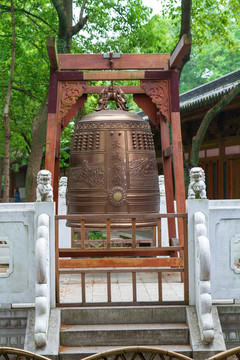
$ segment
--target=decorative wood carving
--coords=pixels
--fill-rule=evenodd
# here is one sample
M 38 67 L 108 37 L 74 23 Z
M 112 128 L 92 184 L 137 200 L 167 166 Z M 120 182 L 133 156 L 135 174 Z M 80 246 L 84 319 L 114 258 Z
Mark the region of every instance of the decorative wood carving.
M 71 108 L 83 94 L 83 93 L 86 88 L 87 87 L 86 82 L 77 81 L 71 82 L 66 81 L 64 82 L 60 82 L 60 118 L 63 118 Z
M 166 80 L 142 80 L 141 82 L 141 86 L 144 90 L 145 88 L 146 94 L 150 97 L 152 101 L 160 111 L 164 118 L 168 121 L 170 121 L 169 110 L 169 90 L 168 81 Z

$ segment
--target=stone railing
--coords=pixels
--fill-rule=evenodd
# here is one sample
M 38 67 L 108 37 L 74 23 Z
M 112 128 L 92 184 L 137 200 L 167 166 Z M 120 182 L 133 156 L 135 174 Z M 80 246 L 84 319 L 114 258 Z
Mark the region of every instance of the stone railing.
M 211 284 L 210 280 L 211 258 L 210 247 L 207 230 L 206 221 L 204 213 L 199 211 L 194 214 L 195 230 L 195 267 L 196 285 L 195 289 L 196 293 L 196 307 L 201 337 L 204 343 L 211 343 L 214 338 L 214 330 L 212 312 Z
M 0 286 L 0 298 L 1 310 L 5 312 L 7 317 L 11 318 L 15 316 L 14 310 L 25 308 L 24 314 L 17 314 L 16 316 L 27 317 L 26 312 L 33 314 L 32 322 L 34 329 L 33 330 L 36 346 L 43 346 L 45 340 L 46 340 L 50 307 L 55 308 L 55 261 L 54 224 L 55 208 L 54 203 L 46 202 L 37 202 L 33 203 L 28 203 L 0 204 L 0 259 L 1 263 Z M 18 345 L 8 329 L 5 328 L 6 340 L 6 344 L 11 344 Z M 36 322 L 34 326 L 34 315 Z
M 49 275 L 50 271 L 49 266 L 49 216 L 46 214 L 41 214 L 38 218 L 37 239 L 35 249 L 35 270 L 36 268 L 35 277 L 36 281 L 35 294 L 35 322 L 34 337 L 35 343 L 37 347 L 42 347 L 46 345 L 48 328 L 49 317 L 50 309 L 50 292 Z

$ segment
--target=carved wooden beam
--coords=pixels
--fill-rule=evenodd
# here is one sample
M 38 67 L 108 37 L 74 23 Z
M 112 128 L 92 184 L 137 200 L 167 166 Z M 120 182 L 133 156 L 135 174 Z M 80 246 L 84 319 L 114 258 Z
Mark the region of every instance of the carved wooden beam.
M 177 68 L 178 66 L 181 62 L 186 53 L 189 49 L 190 48 L 192 43 L 192 39 L 191 36 L 185 34 L 182 37 L 175 48 L 171 55 L 169 63 L 170 69 Z
M 48 37 L 46 43 L 47 47 L 48 55 L 50 62 L 50 66 L 52 70 L 58 70 L 59 68 L 59 63 L 58 56 L 57 52 L 56 41 L 55 37 Z

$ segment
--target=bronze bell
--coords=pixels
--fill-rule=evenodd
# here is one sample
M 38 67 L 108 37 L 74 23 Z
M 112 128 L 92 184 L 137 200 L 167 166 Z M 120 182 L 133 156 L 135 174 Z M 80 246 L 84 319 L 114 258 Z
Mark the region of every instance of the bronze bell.
M 111 219 L 111 227 L 115 228 L 131 226 L 131 213 L 140 214 L 137 220 L 138 226 L 155 226 L 155 219 L 144 219 L 144 213 L 159 213 L 159 196 L 158 175 L 153 138 L 149 123 L 143 120 L 139 115 L 120 110 L 101 110 L 84 117 L 76 123 L 72 145 L 69 166 L 67 199 L 68 215 L 77 214 L 116 214 L 116 218 Z M 85 225 L 90 228 L 96 228 L 105 226 L 105 221 L 101 222 L 94 220 L 94 218 Z M 66 226 L 80 227 L 80 221 L 68 220 Z M 124 219 L 116 219 L 119 213 L 126 215 Z

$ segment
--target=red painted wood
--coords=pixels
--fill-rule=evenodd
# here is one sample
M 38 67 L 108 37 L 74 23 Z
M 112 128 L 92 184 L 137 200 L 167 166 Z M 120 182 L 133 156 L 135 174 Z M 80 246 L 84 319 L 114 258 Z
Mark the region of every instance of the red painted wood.
M 64 268 L 97 268 L 110 267 L 114 268 L 125 267 L 174 267 L 178 266 L 181 267 L 183 266 L 183 262 L 181 258 L 103 258 L 101 259 L 59 259 L 59 264 L 61 269 Z
M 145 94 L 145 90 L 141 88 L 143 87 L 137 86 L 115 86 L 115 89 L 121 88 L 121 89 L 124 93 L 125 94 Z M 88 86 L 84 92 L 86 94 L 98 94 L 106 87 L 104 86 Z
M 150 257 L 161 256 L 169 256 L 175 251 L 179 251 L 183 250 L 183 247 L 166 247 L 164 248 L 126 248 L 94 249 L 71 249 L 67 248 L 59 249 L 59 257 L 95 257 L 131 257 L 146 256 Z
M 170 84 L 170 97 L 171 111 L 174 112 L 180 112 L 179 95 L 179 74 L 177 70 L 173 70 L 171 71 Z
M 183 161 L 182 140 L 181 133 L 180 112 L 172 112 L 171 115 L 172 132 L 173 152 L 174 173 L 175 183 L 175 193 L 177 205 L 177 213 L 186 212 L 185 197 L 184 171 L 183 166 Z M 183 224 L 182 219 L 178 219 L 178 223 L 179 243 L 181 246 L 183 243 Z
M 49 86 L 48 105 L 48 112 L 51 113 L 56 113 L 57 102 L 57 98 L 58 84 L 57 73 L 55 72 L 50 71 L 50 79 Z
M 159 128 L 159 126 L 157 118 L 157 110 L 156 106 L 152 103 L 151 99 L 145 94 L 134 94 L 133 97 L 133 99 L 136 103 L 144 112 L 149 118 L 156 127 Z
M 58 56 L 57 51 L 56 42 L 56 38 L 54 37 L 48 37 L 46 42 L 48 55 L 50 62 L 50 66 L 52 70 L 57 70 L 59 66 Z
M 78 110 L 82 108 L 84 104 L 87 100 L 87 95 L 82 95 L 77 101 L 71 108 L 67 113 L 63 119 L 62 124 L 62 132 L 64 129 L 69 123 L 73 117 L 77 114 Z
M 213 198 L 213 164 L 211 160 L 209 163 L 209 174 L 208 189 L 208 197 L 211 201 Z
M 169 80 L 171 75 L 171 71 L 166 70 L 162 71 L 153 71 L 149 70 L 151 71 L 145 71 L 145 79 L 148 80 Z
M 53 189 L 53 200 L 54 200 L 56 204 L 56 208 L 55 210 L 57 215 L 58 213 L 58 198 L 59 180 L 60 162 L 60 148 L 61 130 L 61 125 L 58 121 L 57 132 L 56 140 L 55 157 L 55 166 L 54 170 Z
M 175 213 L 174 206 L 173 182 L 172 175 L 172 161 L 171 157 L 164 157 L 163 155 L 163 166 L 165 181 L 166 200 L 167 210 L 168 213 Z M 169 125 L 169 123 L 163 119 L 163 117 L 159 112 L 160 121 L 161 135 L 162 153 L 170 146 Z M 169 238 L 176 238 L 176 232 L 175 219 L 168 219 Z
M 178 43 L 171 55 L 169 63 L 170 63 L 170 68 L 177 68 L 180 64 L 183 58 L 187 52 L 191 48 L 192 40 L 191 36 L 184 34 Z
M 70 81 L 75 80 L 73 81 L 83 80 L 84 78 L 84 73 L 80 71 L 76 72 L 77 71 L 68 71 L 64 72 L 56 72 L 58 81 Z
M 134 69 L 164 69 L 167 62 L 170 58 L 170 54 L 121 54 L 120 58 L 113 58 L 113 69 L 118 69 L 122 70 L 127 69 L 131 70 Z M 107 70 L 111 69 L 110 64 L 109 58 L 103 58 L 103 54 L 59 54 L 60 68 L 62 70 L 95 70 Z
M 49 113 L 48 116 L 47 133 L 46 144 L 45 165 L 45 169 L 49 170 L 52 174 L 52 183 L 53 183 L 55 167 L 55 150 L 57 135 L 57 117 L 56 113 Z
M 82 214 L 62 215 L 55 216 L 56 220 L 67 220 L 65 219 L 74 220 L 79 220 L 84 219 L 89 220 L 94 218 L 94 220 L 96 215 L 98 219 L 106 220 L 108 219 L 112 219 L 116 217 L 116 214 L 112 213 L 108 213 L 110 214 L 95 214 L 97 215 L 89 214 L 80 215 Z M 153 213 L 131 213 L 130 215 L 129 213 L 129 218 L 136 218 L 144 216 L 146 218 L 178 218 L 182 217 L 183 218 L 187 218 L 187 214 L 185 213 L 182 214 L 178 213 L 169 213 L 165 214 Z M 126 218 L 126 214 L 124 213 L 118 213 L 118 218 L 120 219 L 124 219 Z M 131 227 L 130 225 L 129 230 Z

